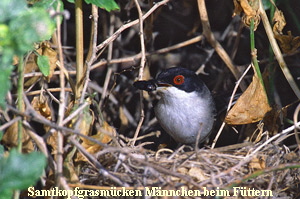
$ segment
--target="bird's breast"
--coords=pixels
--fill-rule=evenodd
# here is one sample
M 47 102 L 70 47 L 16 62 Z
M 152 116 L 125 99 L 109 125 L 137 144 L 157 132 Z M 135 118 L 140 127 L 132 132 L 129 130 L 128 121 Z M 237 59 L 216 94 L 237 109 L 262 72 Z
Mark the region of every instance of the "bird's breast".
M 194 92 L 188 93 L 178 89 L 176 90 L 164 91 L 161 96 L 161 98 L 155 107 L 155 113 L 158 120 L 161 125 L 165 131 L 171 135 L 177 142 L 188 144 L 195 143 L 198 133 L 200 133 L 200 141 L 206 137 L 210 132 L 214 122 L 214 107 L 212 99 L 210 95 L 205 98 L 200 97 L 198 93 Z

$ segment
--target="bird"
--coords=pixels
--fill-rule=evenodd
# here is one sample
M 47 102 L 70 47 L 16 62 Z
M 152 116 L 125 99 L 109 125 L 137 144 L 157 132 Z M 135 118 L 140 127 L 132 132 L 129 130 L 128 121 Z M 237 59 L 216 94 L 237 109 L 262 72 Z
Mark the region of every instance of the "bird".
M 154 112 L 157 119 L 162 128 L 178 143 L 191 145 L 204 142 L 211 132 L 214 125 L 216 114 L 216 106 L 212 94 L 206 85 L 196 73 L 186 68 L 178 67 L 173 67 L 163 71 L 154 79 L 146 81 L 135 81 L 133 85 L 138 89 L 150 92 L 156 91 L 160 98 L 154 106 Z

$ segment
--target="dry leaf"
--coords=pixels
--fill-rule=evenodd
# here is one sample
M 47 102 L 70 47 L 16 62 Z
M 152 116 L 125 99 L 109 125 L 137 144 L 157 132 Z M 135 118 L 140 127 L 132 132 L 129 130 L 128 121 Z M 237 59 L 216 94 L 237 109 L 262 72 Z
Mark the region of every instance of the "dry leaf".
M 251 83 L 244 93 L 240 97 L 237 101 L 233 108 L 231 109 L 225 119 L 226 124 L 236 125 L 247 124 L 256 122 L 262 120 L 266 113 L 272 109 L 269 105 L 266 93 L 260 81 L 256 75 L 254 75 Z
M 43 55 L 48 57 L 50 66 L 50 72 L 48 76 L 46 78 L 48 83 L 53 75 L 54 71 L 56 68 L 56 63 L 58 60 L 57 56 L 57 52 L 51 48 L 51 46 L 49 42 L 47 41 L 43 42 L 42 42 L 39 49 L 35 50 L 41 55 Z
M 257 0 L 240 0 L 240 4 L 243 10 L 244 14 L 250 17 L 255 17 L 253 16 L 257 15 L 258 5 L 259 5 Z
M 80 121 L 79 130 L 80 128 L 80 133 L 84 135 L 89 135 L 91 131 L 93 123 L 94 123 L 94 115 L 93 111 L 90 110 L 88 105 L 88 107 L 86 107 L 83 111 L 82 117 Z
M 279 44 L 283 52 L 287 54 L 291 54 L 295 53 L 300 46 L 300 36 L 298 36 L 294 37 L 291 33 L 291 31 L 287 31 L 288 35 L 275 35 L 275 37 L 279 42 Z
M 50 47 L 50 43 L 46 41 L 41 43 L 39 48 L 36 51 L 38 54 L 43 55 L 48 57 L 50 66 L 50 71 L 48 77 L 44 77 L 47 79 L 48 83 L 53 75 L 53 74 L 56 67 L 56 64 L 58 60 L 56 51 L 54 50 Z M 28 58 L 24 69 L 24 73 L 26 74 L 39 71 L 39 69 L 37 63 L 37 56 L 35 53 L 31 53 Z M 41 77 L 37 76 L 32 76 L 34 77 L 31 77 L 24 82 L 24 86 L 27 87 L 28 87 L 35 83 Z
M 49 120 L 53 119 L 52 118 L 51 110 L 49 106 L 47 98 L 41 93 L 41 95 L 39 96 L 35 96 L 31 102 L 31 104 L 37 113 Z M 47 145 L 48 143 L 51 147 L 52 146 L 54 152 L 56 149 L 57 133 L 54 133 L 47 138 Z M 48 132 L 50 129 L 50 127 L 46 125 L 44 125 L 45 132 Z
M 32 105 L 36 112 L 43 116 L 44 117 L 49 120 L 51 120 L 52 116 L 51 118 L 51 110 L 49 106 L 48 102 L 45 96 L 41 94 L 40 96 L 35 96 L 31 102 Z
M 282 32 L 282 31 L 286 24 L 286 22 L 285 18 L 281 10 L 276 9 L 274 14 L 273 21 L 274 25 L 273 28 L 273 32 L 275 36 L 275 37 L 278 41 L 281 48 L 283 52 L 287 54 L 291 54 L 295 53 L 300 46 L 300 36 L 298 36 L 294 37 L 291 32 L 292 31 L 288 31 L 286 36 Z
M 286 24 L 286 21 L 284 16 L 282 12 L 278 9 L 276 9 L 274 13 L 273 19 L 272 19 L 274 24 L 273 29 L 273 31 L 275 35 L 280 34 L 282 34 L 282 31 Z
M 73 183 L 79 183 L 78 170 L 79 172 L 79 170 L 75 168 L 73 160 L 73 158 L 77 150 L 74 147 L 73 150 L 69 151 L 67 155 L 64 160 L 63 167 L 63 171 L 64 175 L 68 180 L 68 182 Z
M 26 64 L 24 68 L 24 73 L 26 74 L 34 72 L 39 71 L 36 61 L 37 57 L 37 55 L 33 53 L 31 53 L 28 57 Z M 24 87 L 29 87 L 35 83 L 37 82 L 37 80 L 41 77 L 37 76 L 32 76 L 34 77 L 26 78 L 24 82 Z
M 116 130 L 112 127 L 106 122 L 104 120 L 103 125 L 99 130 L 96 135 L 90 136 L 93 138 L 104 144 L 110 143 L 109 142 L 113 139 L 111 138 L 116 136 Z M 102 149 L 102 146 L 101 146 L 96 143 L 85 138 L 81 138 L 83 142 L 82 141 L 82 145 L 86 150 L 88 152 L 91 154 L 95 154 L 96 153 Z M 80 153 L 75 161 L 86 161 L 86 160 Z
M 178 173 L 185 175 L 188 173 L 188 169 L 184 167 L 179 167 L 177 170 Z M 175 181 L 180 181 L 181 179 L 177 177 L 173 176 L 171 176 L 171 180 L 174 182 Z
M 6 129 L 6 131 L 3 136 L 2 141 L 2 142 L 5 146 L 9 148 L 16 147 L 18 144 L 18 122 L 16 122 L 14 123 Z M 30 131 L 28 129 L 24 128 L 23 127 L 22 138 L 22 152 L 27 153 L 34 151 L 34 145 L 30 137 L 26 132 L 26 131 Z
M 246 14 L 242 17 L 242 20 L 246 26 L 250 27 L 251 19 L 254 19 L 254 29 L 255 31 L 260 22 L 260 17 L 258 13 L 259 5 L 259 1 L 257 0 L 234 0 L 234 12 L 233 16 L 238 15 L 239 15 L 242 13 Z
M 201 168 L 196 167 L 192 167 L 188 172 L 189 176 L 193 176 L 192 177 L 197 179 L 198 182 L 200 182 L 208 179 L 204 174 L 203 170 L 199 169 Z
M 94 122 L 94 114 L 92 110 L 90 110 L 90 106 L 86 106 L 83 110 L 82 114 L 80 117 L 80 118 L 77 116 L 72 119 L 68 124 L 69 129 L 74 127 L 74 125 L 78 125 L 77 123 L 79 118 L 80 119 L 79 130 L 81 134 L 89 136 L 88 135 L 90 134 L 91 128 Z M 72 101 L 69 104 L 65 114 L 67 116 L 69 115 L 78 108 L 78 107 L 79 106 Z M 87 101 L 90 102 L 90 100 L 88 97 Z
M 119 108 L 119 117 L 121 121 L 121 124 L 120 131 L 125 130 L 127 127 L 128 129 L 128 126 L 129 122 L 127 117 L 126 116 L 124 112 L 124 107 L 122 106 L 120 107 Z
M 58 132 L 56 131 L 52 133 L 47 139 L 47 144 L 51 146 L 52 148 L 51 154 L 52 154 L 56 155 L 57 149 L 57 140 Z
M 266 165 L 265 158 L 261 157 L 261 158 L 254 157 L 249 163 L 249 168 L 253 170 L 261 170 L 266 168 Z

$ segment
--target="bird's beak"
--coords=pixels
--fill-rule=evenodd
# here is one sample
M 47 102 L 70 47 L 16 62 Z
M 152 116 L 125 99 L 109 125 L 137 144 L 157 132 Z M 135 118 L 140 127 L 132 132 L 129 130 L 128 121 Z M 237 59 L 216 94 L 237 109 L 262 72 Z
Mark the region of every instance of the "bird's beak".
M 144 90 L 149 92 L 154 91 L 160 89 L 162 89 L 167 88 L 172 86 L 173 85 L 162 82 L 158 82 L 157 80 L 153 79 L 154 80 L 142 81 L 138 81 L 134 82 L 133 86 L 140 90 Z
M 157 87 L 170 87 L 173 85 L 165 83 L 161 82 L 158 82 L 157 85 Z
M 149 92 L 151 91 L 155 91 L 157 88 L 157 84 L 156 80 L 149 80 L 147 81 L 138 81 L 134 82 L 133 86 L 134 84 L 134 88 L 135 87 L 140 90 L 144 90 Z

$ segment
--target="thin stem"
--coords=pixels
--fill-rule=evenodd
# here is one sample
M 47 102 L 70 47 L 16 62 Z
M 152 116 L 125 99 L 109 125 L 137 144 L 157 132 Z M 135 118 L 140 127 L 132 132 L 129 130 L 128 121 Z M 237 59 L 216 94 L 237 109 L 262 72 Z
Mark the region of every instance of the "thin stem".
M 17 107 L 19 111 L 23 112 L 24 110 L 23 100 L 24 84 L 24 71 L 23 60 L 23 56 L 19 56 L 18 73 L 18 85 L 17 92 L 18 100 Z M 20 153 L 22 150 L 22 137 L 23 129 L 22 120 L 19 120 L 18 123 L 18 143 L 17 148 Z
M 289 70 L 283 58 L 283 56 L 278 45 L 276 41 L 266 13 L 265 11 L 261 0 L 259 0 L 260 5 L 259 8 L 260 15 L 265 29 L 267 35 L 272 48 L 276 58 L 282 71 L 290 86 L 294 92 L 298 99 L 300 99 L 300 91 Z
M 138 79 L 141 80 L 143 79 L 144 67 L 145 67 L 146 59 L 146 53 L 144 40 L 143 25 L 143 18 L 142 20 L 143 15 L 142 11 L 137 0 L 135 0 L 135 3 L 138 11 L 139 17 L 139 29 L 141 48 L 141 61 L 140 66 Z M 134 146 L 140 130 L 144 120 L 145 116 L 144 112 L 143 99 L 143 91 L 140 91 L 140 108 L 141 106 L 140 113 L 140 119 L 134 135 L 133 142 L 132 140 L 131 146 Z
M 107 96 L 108 88 L 110 80 L 114 70 L 114 65 L 111 65 L 110 62 L 112 60 L 113 54 L 113 42 L 111 42 L 108 47 L 107 60 L 107 64 L 108 68 L 105 79 L 103 87 L 103 92 L 101 96 L 100 102 L 99 103 L 99 107 L 102 108 L 105 100 Z M 109 34 L 113 34 L 113 33 L 115 26 L 115 16 L 112 14 L 110 17 L 110 23 L 111 25 L 109 30 Z
M 76 82 L 75 95 L 75 99 L 79 99 L 80 98 L 83 87 L 83 82 L 85 75 L 86 70 L 84 68 L 84 63 L 83 65 L 84 59 L 83 32 L 83 21 L 82 4 L 82 0 L 76 0 L 75 3 L 76 24 Z
M 223 61 L 231 72 L 237 81 L 239 79 L 241 75 L 240 73 L 234 65 L 232 61 L 227 53 L 220 43 L 217 41 L 214 35 L 211 30 L 208 16 L 206 7 L 205 0 L 198 0 L 198 9 L 200 14 L 200 18 L 202 25 L 203 30 L 203 34 L 206 38 L 210 44 L 212 46 Z M 240 88 L 244 91 L 247 88 L 244 82 L 242 81 L 240 84 Z
M 275 89 L 275 85 L 274 78 L 275 74 L 274 59 L 274 54 L 270 45 L 269 48 L 269 63 L 271 64 L 268 64 L 268 79 L 269 83 L 268 92 L 269 100 L 270 104 L 274 104 L 275 102 L 274 97 Z M 271 4 L 270 13 L 270 17 L 269 21 L 273 21 L 272 20 L 274 16 L 275 10 L 276 0 L 273 0 L 274 4 L 272 2 Z M 273 27 L 273 24 L 272 25 Z
M 63 54 L 61 40 L 61 30 L 59 17 L 56 18 L 56 23 L 57 33 L 56 31 L 57 37 L 57 42 L 58 50 L 60 65 L 60 76 L 59 74 L 60 86 L 61 90 L 60 91 L 59 106 L 57 124 L 58 126 L 62 126 L 65 110 L 65 80 L 64 69 L 65 71 L 64 65 Z M 57 147 L 56 162 L 57 166 L 55 179 L 56 181 L 56 186 L 58 186 L 59 187 L 64 180 L 62 180 L 63 176 L 63 151 L 64 153 L 63 147 L 64 143 L 63 136 L 63 132 L 59 131 L 57 131 Z M 59 9 L 59 5 L 58 3 L 57 9 Z
M 255 48 L 255 42 L 254 25 L 254 20 L 252 17 L 250 25 L 250 44 L 252 59 L 253 64 L 254 68 L 255 71 L 257 75 L 260 80 L 261 84 L 264 86 L 263 80 L 259 66 L 257 58 L 257 52 Z
M 90 81 L 89 77 L 92 63 L 93 63 L 96 57 L 96 45 L 98 34 L 98 8 L 96 5 L 92 5 L 92 17 L 91 34 L 90 45 L 89 50 L 85 64 L 86 70 L 85 82 L 83 87 L 82 94 L 80 101 L 80 103 L 83 103 L 86 90 L 87 90 L 89 79 Z

